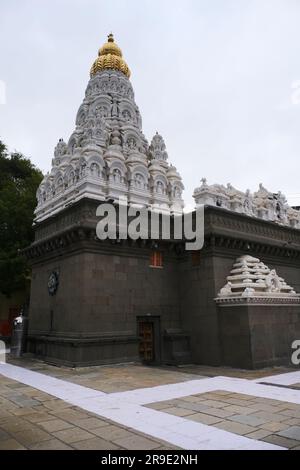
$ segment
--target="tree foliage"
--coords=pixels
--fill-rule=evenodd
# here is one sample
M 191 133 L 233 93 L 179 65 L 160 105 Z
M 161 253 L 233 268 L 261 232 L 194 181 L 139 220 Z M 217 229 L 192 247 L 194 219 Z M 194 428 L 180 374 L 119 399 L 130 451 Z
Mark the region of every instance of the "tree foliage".
M 33 231 L 32 227 L 36 202 L 36 192 L 43 176 L 41 172 L 29 160 L 19 153 L 13 153 L 9 154 L 5 145 L 0 140 L 0 292 L 8 296 L 16 290 L 23 289 L 28 281 L 30 271 L 25 258 L 21 251 L 33 241 Z

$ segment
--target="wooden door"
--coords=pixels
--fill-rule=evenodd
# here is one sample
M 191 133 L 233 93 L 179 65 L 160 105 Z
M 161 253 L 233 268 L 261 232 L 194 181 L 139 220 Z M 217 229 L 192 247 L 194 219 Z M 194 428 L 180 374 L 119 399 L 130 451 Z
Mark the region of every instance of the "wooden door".
M 139 334 L 140 340 L 139 351 L 140 357 L 143 361 L 147 362 L 151 362 L 155 360 L 154 351 L 154 326 L 153 322 L 147 321 L 139 321 Z

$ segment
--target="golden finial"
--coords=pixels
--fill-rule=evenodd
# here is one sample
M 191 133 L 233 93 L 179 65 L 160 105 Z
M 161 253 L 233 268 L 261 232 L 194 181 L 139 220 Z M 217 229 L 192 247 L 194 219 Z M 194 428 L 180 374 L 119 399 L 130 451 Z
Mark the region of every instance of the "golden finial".
M 98 57 L 92 66 L 91 70 L 90 75 L 93 76 L 98 72 L 103 70 L 110 69 L 121 71 L 123 73 L 129 78 L 130 76 L 130 70 L 126 63 L 122 57 L 122 52 L 118 45 L 114 41 L 113 33 L 109 33 L 107 42 L 99 49 Z

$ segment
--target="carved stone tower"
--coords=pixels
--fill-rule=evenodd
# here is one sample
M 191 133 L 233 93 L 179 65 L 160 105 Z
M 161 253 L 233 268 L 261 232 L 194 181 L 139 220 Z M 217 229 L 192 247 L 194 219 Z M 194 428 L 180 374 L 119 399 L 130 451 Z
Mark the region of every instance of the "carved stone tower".
M 156 133 L 150 147 L 142 131 L 142 121 L 139 109 L 135 102 L 133 89 L 129 79 L 130 71 L 122 56 L 121 50 L 115 42 L 111 33 L 107 42 L 99 50 L 98 56 L 91 68 L 90 77 L 83 102 L 78 111 L 76 119 L 76 127 L 67 144 L 60 138 L 55 149 L 51 172 L 46 175 L 37 192 L 38 204 L 36 211 L 36 222 L 40 221 L 59 211 L 68 205 L 86 197 L 98 200 L 118 200 L 119 196 L 126 196 L 130 204 L 152 208 L 175 213 L 181 212 L 183 207 L 182 192 L 184 188 L 180 176 L 174 167 L 169 165 L 167 161 L 168 156 L 163 138 Z
M 129 206 L 146 207 L 150 210 L 174 214 L 181 213 L 183 208 L 182 192 L 184 188 L 176 168 L 168 163 L 168 156 L 163 138 L 157 132 L 149 145 L 142 131 L 142 119 L 134 98 L 134 93 L 129 79 L 130 71 L 113 36 L 109 35 L 92 66 L 84 100 L 77 113 L 75 129 L 67 143 L 60 139 L 54 151 L 51 171 L 44 178 L 37 192 L 38 202 L 35 221 L 35 241 L 27 251 L 32 267 L 32 277 L 28 347 L 29 351 L 52 362 L 73 365 L 97 364 L 138 360 L 142 349 L 138 331 L 145 331 L 151 322 L 153 346 L 151 360 L 157 363 L 161 361 L 176 362 L 189 361 L 188 337 L 180 330 L 179 302 L 177 280 L 176 254 L 170 243 L 154 243 L 164 258 L 164 269 L 155 269 L 151 262 L 154 248 L 152 239 L 144 243 L 130 240 L 100 240 L 96 237 L 97 209 L 103 201 L 118 203 L 120 197 L 127 198 Z

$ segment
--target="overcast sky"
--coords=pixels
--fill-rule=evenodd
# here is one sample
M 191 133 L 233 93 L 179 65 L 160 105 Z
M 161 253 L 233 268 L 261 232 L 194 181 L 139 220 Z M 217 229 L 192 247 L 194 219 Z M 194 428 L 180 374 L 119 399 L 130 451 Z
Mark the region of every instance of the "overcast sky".
M 170 162 L 180 171 L 186 188 L 184 197 L 187 203 L 191 204 L 193 189 L 200 184 L 200 180 L 204 175 L 210 183 L 232 183 L 236 188 L 256 190 L 261 181 L 271 191 L 281 190 L 288 196 L 291 203 L 300 205 L 299 165 L 300 143 L 300 0 L 0 0 L 0 98 L 3 102 L 3 82 L 6 89 L 6 104 L 0 104 L 0 137 L 11 150 L 18 150 L 26 155 L 45 172 L 49 170 L 54 147 L 61 136 L 67 141 L 75 126 L 75 116 L 84 96 L 84 92 L 89 79 L 89 69 L 108 33 L 112 31 L 132 72 L 131 80 L 135 91 L 135 97 L 143 118 L 143 130 L 149 141 L 157 130 L 165 137 Z

